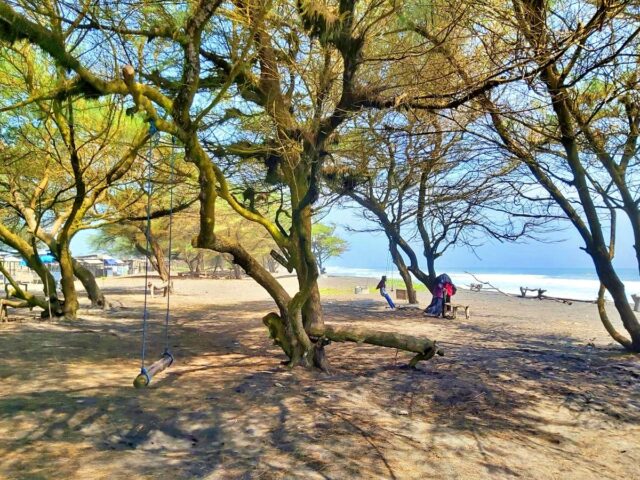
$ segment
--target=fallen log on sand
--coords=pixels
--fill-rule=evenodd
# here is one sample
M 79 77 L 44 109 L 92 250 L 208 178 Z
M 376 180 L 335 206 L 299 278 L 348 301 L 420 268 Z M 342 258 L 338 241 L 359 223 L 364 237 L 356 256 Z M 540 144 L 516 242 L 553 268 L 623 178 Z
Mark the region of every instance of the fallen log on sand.
M 360 344 L 369 344 L 412 352 L 416 354 L 409 363 L 410 367 L 414 368 L 419 361 L 431 359 L 436 354 L 441 356 L 445 354 L 434 341 L 427 338 L 392 332 L 388 332 L 353 326 L 324 325 L 324 329 L 313 329 L 308 332 L 310 336 L 318 338 L 320 342 L 324 339 L 336 342 L 352 342 Z M 264 323 L 268 328 L 272 337 L 277 345 L 281 346 L 286 352 L 290 352 L 284 333 L 284 325 L 280 317 L 274 313 L 270 313 L 263 318 Z

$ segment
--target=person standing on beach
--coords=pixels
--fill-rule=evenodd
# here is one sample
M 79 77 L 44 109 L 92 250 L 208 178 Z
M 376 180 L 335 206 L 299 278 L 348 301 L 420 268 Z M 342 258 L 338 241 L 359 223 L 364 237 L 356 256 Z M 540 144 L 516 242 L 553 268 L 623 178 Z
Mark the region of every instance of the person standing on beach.
M 386 276 L 382 276 L 380 281 L 376 287 L 376 289 L 380 289 L 380 294 L 386 299 L 391 309 L 396 309 L 395 305 L 393 301 L 389 295 L 386 290 Z

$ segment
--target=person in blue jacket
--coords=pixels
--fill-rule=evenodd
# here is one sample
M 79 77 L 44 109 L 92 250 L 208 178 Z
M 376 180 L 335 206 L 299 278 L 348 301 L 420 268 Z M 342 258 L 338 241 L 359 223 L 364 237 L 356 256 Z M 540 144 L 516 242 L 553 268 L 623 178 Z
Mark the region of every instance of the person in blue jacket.
M 386 299 L 391 309 L 395 309 L 396 307 L 393 301 L 389 295 L 386 290 L 386 276 L 382 276 L 380 281 L 376 287 L 376 289 L 380 289 L 380 294 Z

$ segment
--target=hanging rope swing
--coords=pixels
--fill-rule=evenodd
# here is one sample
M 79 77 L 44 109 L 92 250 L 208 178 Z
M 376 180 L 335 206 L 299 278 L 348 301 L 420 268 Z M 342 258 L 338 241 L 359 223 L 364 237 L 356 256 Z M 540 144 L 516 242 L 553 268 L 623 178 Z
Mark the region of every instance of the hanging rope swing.
M 145 267 L 145 285 L 142 327 L 141 368 L 140 372 L 133 382 L 134 387 L 139 388 L 147 387 L 155 376 L 173 364 L 174 358 L 170 351 L 169 339 L 170 306 L 171 284 L 171 263 L 172 241 L 173 203 L 174 168 L 174 156 L 172 151 L 170 159 L 169 220 L 168 233 L 169 244 L 168 277 L 166 293 L 166 300 L 164 334 L 165 346 L 161 357 L 147 368 L 145 364 L 147 337 L 147 326 L 149 317 L 148 306 L 148 292 L 149 284 L 149 260 L 146 256 Z M 155 122 L 151 120 L 149 129 L 150 141 L 146 164 L 147 171 L 146 186 L 147 199 L 146 214 L 146 252 L 150 250 L 151 214 L 152 182 L 154 137 L 158 131 Z M 175 138 L 172 144 L 175 148 Z M 158 139 L 154 142 L 157 146 Z
M 389 290 L 394 292 L 394 286 L 393 288 L 394 280 L 394 273 L 396 267 L 392 257 L 390 249 L 387 253 L 387 260 L 386 265 L 385 274 L 389 280 Z

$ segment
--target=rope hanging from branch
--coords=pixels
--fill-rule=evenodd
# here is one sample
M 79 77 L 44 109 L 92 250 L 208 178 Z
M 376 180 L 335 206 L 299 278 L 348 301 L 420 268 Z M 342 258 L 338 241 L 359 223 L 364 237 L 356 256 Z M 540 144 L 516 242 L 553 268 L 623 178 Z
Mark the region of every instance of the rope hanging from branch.
M 148 322 L 149 318 L 148 303 L 149 273 L 149 260 L 146 256 L 145 267 L 145 282 L 142 327 L 141 366 L 140 373 L 135 379 L 133 383 L 136 388 L 147 387 L 154 376 L 170 366 L 174 362 L 174 357 L 170 352 L 169 337 L 171 282 L 172 227 L 173 219 L 174 158 L 175 139 L 172 139 L 172 149 L 170 160 L 169 220 L 168 233 L 169 244 L 168 249 L 168 277 L 166 287 L 166 296 L 167 300 L 165 311 L 164 339 L 165 346 L 161 357 L 147 368 L 145 366 L 147 342 Z M 151 201 L 153 194 L 152 174 L 153 170 L 153 150 L 160 140 L 154 137 L 158 131 L 155 122 L 151 120 L 149 129 L 150 141 L 146 164 L 147 171 L 146 182 L 147 203 L 146 208 L 146 227 L 145 231 L 146 241 L 146 251 L 150 252 L 151 242 Z

